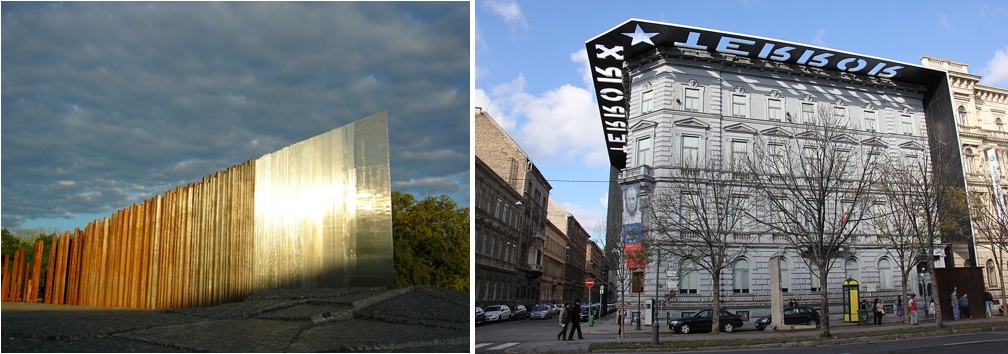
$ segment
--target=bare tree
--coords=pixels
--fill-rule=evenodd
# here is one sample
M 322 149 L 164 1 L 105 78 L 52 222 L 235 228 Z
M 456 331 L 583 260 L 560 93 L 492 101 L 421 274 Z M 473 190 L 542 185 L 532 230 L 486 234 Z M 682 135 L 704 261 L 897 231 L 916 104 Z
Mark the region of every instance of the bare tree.
M 802 122 L 789 124 L 761 134 L 754 145 L 754 154 L 744 163 L 745 169 L 755 176 L 751 180 L 765 207 L 766 215 L 750 214 L 754 219 L 795 248 L 810 267 L 819 270 L 820 308 L 823 320 L 820 330 L 820 337 L 830 337 L 828 284 L 827 277 L 836 259 L 847 255 L 859 224 L 871 217 L 867 210 L 872 204 L 873 185 L 879 180 L 879 158 L 881 148 L 874 144 L 862 144 L 855 138 L 848 135 L 847 121 L 835 114 L 833 108 L 820 106 L 814 115 L 804 117 Z
M 954 235 L 963 223 L 962 216 L 966 215 L 965 204 L 965 191 L 955 183 L 954 171 L 961 171 L 955 166 L 959 161 L 957 156 L 950 156 L 959 152 L 957 148 L 948 148 L 955 145 L 935 139 L 929 143 L 930 148 L 921 150 L 920 155 L 915 158 L 906 158 L 888 163 L 892 168 L 887 175 L 887 187 L 895 190 L 890 201 L 906 221 L 905 225 L 909 228 L 905 231 L 909 236 L 913 246 L 919 249 L 919 255 L 928 261 L 923 262 L 931 279 L 935 279 L 935 270 L 933 256 L 944 245 L 941 235 Z M 943 298 L 939 294 L 937 282 L 932 281 L 933 300 L 938 310 L 942 307 Z M 944 327 L 941 311 L 936 311 L 936 325 L 940 328 Z
M 1003 190 L 1000 189 L 1000 183 L 996 188 L 992 178 L 988 178 L 981 186 L 972 187 L 969 194 L 969 207 L 971 216 L 974 222 L 978 227 L 976 234 L 978 238 L 977 246 L 984 245 L 990 249 L 995 262 L 999 265 L 1004 264 L 1005 258 L 1005 253 L 1008 253 L 1008 211 L 1005 206 Z M 1004 275 L 1001 265 L 996 267 L 1001 289 L 1005 289 Z M 1002 290 L 1000 303 L 1005 305 L 1007 299 L 1006 292 Z
M 752 183 L 748 179 L 749 174 L 740 173 L 724 168 L 717 162 L 696 162 L 686 160 L 682 167 L 674 171 L 672 179 L 661 188 L 655 190 L 647 209 L 651 222 L 649 228 L 655 241 L 662 250 L 668 252 L 680 261 L 680 265 L 695 266 L 700 270 L 706 271 L 712 280 L 713 314 L 720 313 L 721 282 L 722 272 L 743 256 L 747 247 L 755 238 L 751 224 L 746 212 L 752 205 Z M 713 316 L 711 334 L 720 334 L 719 316 Z
M 873 218 L 872 224 L 878 233 L 877 240 L 887 254 L 895 260 L 900 270 L 901 288 L 902 299 L 908 299 L 908 281 L 910 274 L 921 261 L 931 258 L 923 253 L 924 249 L 911 231 L 915 229 L 923 229 L 925 225 L 915 224 L 923 222 L 922 218 L 913 216 L 923 214 L 919 207 L 919 203 L 915 203 L 911 191 L 907 189 L 904 179 L 912 175 L 915 168 L 908 167 L 906 161 L 902 159 L 890 159 L 879 187 L 885 200 L 879 200 L 871 210 Z M 908 321 L 909 311 L 903 311 L 903 323 Z M 916 165 L 916 160 L 911 162 L 912 167 Z M 915 211 L 915 213 L 909 213 L 905 211 Z

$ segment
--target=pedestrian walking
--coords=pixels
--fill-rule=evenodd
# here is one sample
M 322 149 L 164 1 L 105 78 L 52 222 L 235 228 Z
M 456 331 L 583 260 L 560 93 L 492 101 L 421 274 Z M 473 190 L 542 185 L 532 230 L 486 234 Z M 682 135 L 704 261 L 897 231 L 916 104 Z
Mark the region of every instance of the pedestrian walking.
M 987 318 L 991 318 L 994 316 L 992 307 L 993 303 L 993 298 L 991 293 L 986 286 L 984 290 L 985 315 Z
M 969 309 L 969 305 L 968 294 L 964 293 L 959 299 L 960 314 L 960 318 L 967 319 L 971 318 Z
M 957 291 L 953 289 L 950 299 L 950 305 L 952 309 L 953 315 L 953 320 L 960 321 L 960 311 L 959 298 L 957 295 Z
M 914 294 L 910 294 L 909 297 L 907 308 L 910 319 L 910 325 L 918 325 L 917 314 L 917 304 L 915 299 L 916 295 Z
M 573 303 L 569 312 L 569 320 L 571 324 L 567 340 L 573 340 L 574 333 L 577 332 L 579 341 L 580 340 L 584 339 L 582 333 L 580 325 L 581 311 L 581 306 L 580 299 L 575 299 L 574 304 Z
M 882 318 L 884 314 L 884 308 L 883 304 L 880 299 L 876 298 L 874 302 L 873 310 L 874 316 L 874 323 L 880 325 L 882 324 Z
M 562 308 L 560 313 L 558 317 L 558 321 L 561 328 L 561 330 L 557 335 L 557 340 L 562 341 L 566 340 L 565 337 L 567 333 L 569 322 L 567 315 L 570 307 L 570 303 L 566 302 Z

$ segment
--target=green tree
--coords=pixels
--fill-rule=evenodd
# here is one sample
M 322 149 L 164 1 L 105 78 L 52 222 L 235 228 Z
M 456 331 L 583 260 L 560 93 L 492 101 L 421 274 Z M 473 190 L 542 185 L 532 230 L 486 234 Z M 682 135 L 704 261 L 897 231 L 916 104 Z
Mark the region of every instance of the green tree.
M 447 196 L 443 195 L 439 197 L 428 196 L 419 202 L 413 195 L 407 193 L 393 192 L 392 198 L 395 286 L 428 285 L 451 289 L 465 292 L 469 291 L 470 232 L 469 208 L 461 208 Z

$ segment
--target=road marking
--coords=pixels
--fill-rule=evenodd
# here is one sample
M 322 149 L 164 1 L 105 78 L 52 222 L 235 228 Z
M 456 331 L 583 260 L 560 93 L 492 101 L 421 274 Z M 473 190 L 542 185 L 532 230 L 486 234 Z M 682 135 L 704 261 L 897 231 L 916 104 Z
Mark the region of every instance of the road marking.
M 494 347 L 488 348 L 486 349 L 489 350 L 500 350 L 516 345 L 520 344 L 520 342 L 508 342 L 510 343 L 505 343 Z
M 484 346 L 486 346 L 491 344 L 493 343 L 482 343 L 475 345 L 475 348 L 480 348 Z
M 987 343 L 996 342 L 1000 342 L 1007 341 L 1004 339 L 998 339 L 994 340 L 987 340 L 973 341 L 965 342 L 949 343 L 943 344 L 943 346 L 964 345 L 972 344 Z

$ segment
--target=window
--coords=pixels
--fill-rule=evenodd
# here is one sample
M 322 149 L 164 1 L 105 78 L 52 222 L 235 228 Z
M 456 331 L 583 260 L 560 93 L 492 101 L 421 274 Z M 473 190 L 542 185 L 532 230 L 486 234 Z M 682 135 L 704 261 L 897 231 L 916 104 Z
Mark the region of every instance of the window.
M 779 258 L 779 268 L 780 286 L 782 292 L 789 292 L 790 277 L 789 268 L 790 270 L 790 265 L 786 258 Z
M 732 141 L 731 144 L 732 153 L 731 154 L 731 161 L 732 167 L 736 168 L 740 168 L 744 166 L 745 160 L 748 156 L 748 142 L 744 141 Z
M 802 150 L 802 158 L 803 166 L 806 172 L 812 172 L 818 164 L 817 148 L 813 146 L 805 146 Z M 814 174 L 808 173 L 805 175 L 811 176 Z
M 695 164 L 700 160 L 700 138 L 697 136 L 683 136 L 681 149 L 682 165 Z
M 892 272 L 891 263 L 888 258 L 881 258 L 878 264 L 880 282 L 879 287 L 883 290 L 889 290 L 893 289 Z
M 802 118 L 804 123 L 811 124 L 815 124 L 814 107 L 814 103 L 802 103 L 801 112 Z
M 735 294 L 746 293 L 750 293 L 750 282 L 749 265 L 747 260 L 743 259 L 736 261 L 733 270 L 733 290 Z
M 966 117 L 967 113 L 965 107 L 961 105 L 961 106 L 958 107 L 958 113 L 959 123 L 960 125 L 964 125 L 968 122 L 966 122 Z
M 986 262 L 987 283 L 989 288 L 994 288 L 998 287 L 996 275 L 995 264 L 993 260 L 988 259 Z
M 966 173 L 970 174 L 975 173 L 975 154 L 971 148 L 966 148 L 964 152 L 965 160 L 964 166 L 965 164 Z
M 700 89 L 696 88 L 686 88 L 685 91 L 684 105 L 684 109 L 688 111 L 700 111 L 701 105 L 700 93 Z
M 649 90 L 642 93 L 641 104 L 641 114 L 645 114 L 654 110 L 653 104 L 654 98 L 654 90 Z
M 847 126 L 848 122 L 847 117 L 847 111 L 845 107 L 841 107 L 837 106 L 834 110 L 834 114 L 836 119 L 837 124 L 841 126 Z
M 857 260 L 853 258 L 850 258 L 845 261 L 844 266 L 845 274 L 845 278 L 856 279 L 854 280 L 860 279 L 860 272 Z
M 776 99 L 770 98 L 772 99 L 768 99 L 768 119 L 771 121 L 781 121 L 783 118 L 783 114 L 782 103 L 781 99 Z
M 810 267 L 810 291 L 817 292 L 821 291 L 820 283 L 819 270 L 813 267 Z
M 864 110 L 864 115 L 865 127 L 866 131 L 876 131 L 876 111 Z
M 996 127 L 999 132 L 1004 132 L 1002 119 L 999 117 L 997 118 L 995 118 L 995 123 Z
M 784 165 L 783 161 L 784 157 L 784 148 L 783 144 L 777 143 L 769 143 L 767 146 L 766 161 L 764 161 L 767 168 L 772 170 L 769 172 L 773 172 L 779 167 L 783 167 Z
M 642 138 L 637 140 L 637 149 L 636 160 L 638 166 L 645 165 L 652 165 L 652 140 L 649 138 Z
M 739 117 L 746 117 L 748 112 L 747 103 L 747 96 L 738 94 L 732 94 L 732 116 Z
M 695 262 L 691 260 L 683 260 L 680 265 L 679 274 L 680 272 L 679 291 L 680 294 L 697 294 L 699 273 L 697 270 L 697 266 Z
M 913 127 L 911 117 L 910 115 L 903 114 L 901 117 L 902 131 L 903 135 L 913 135 L 912 131 Z

